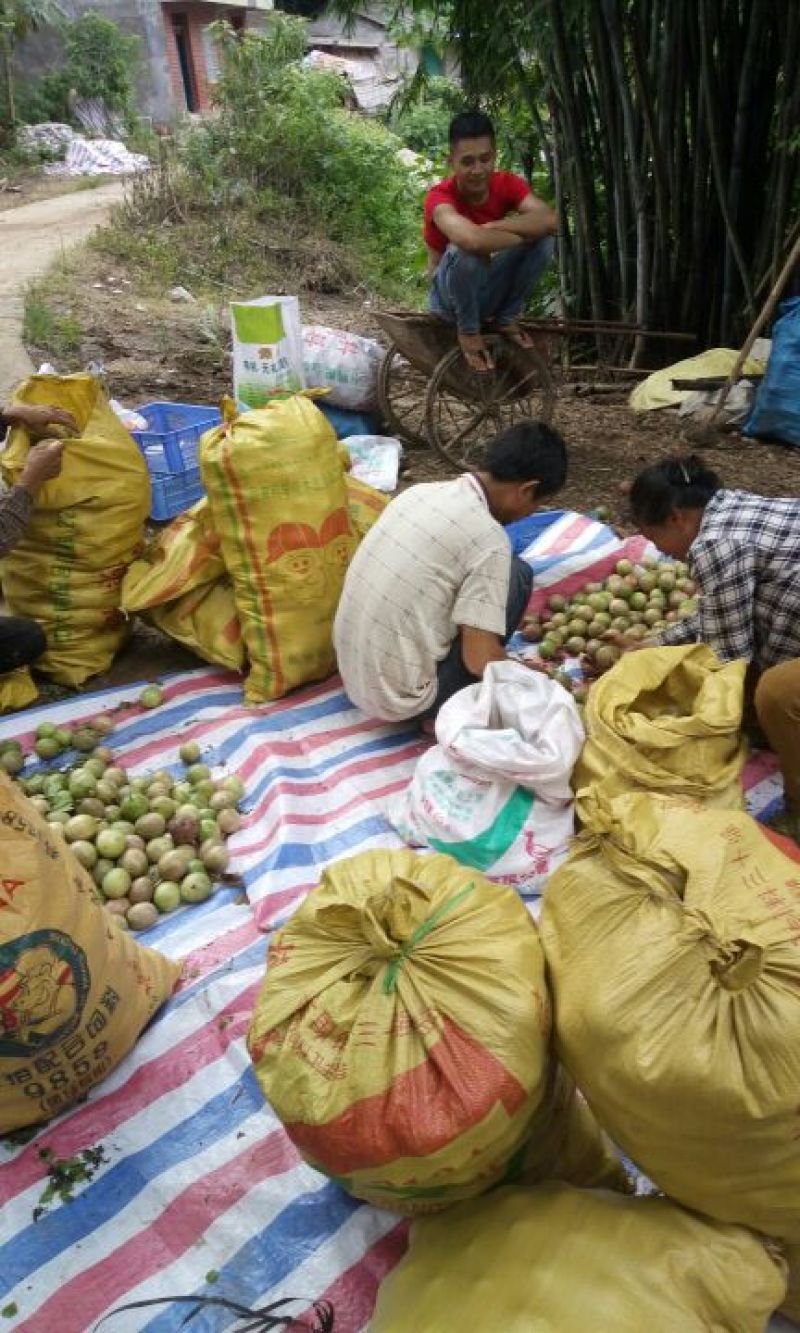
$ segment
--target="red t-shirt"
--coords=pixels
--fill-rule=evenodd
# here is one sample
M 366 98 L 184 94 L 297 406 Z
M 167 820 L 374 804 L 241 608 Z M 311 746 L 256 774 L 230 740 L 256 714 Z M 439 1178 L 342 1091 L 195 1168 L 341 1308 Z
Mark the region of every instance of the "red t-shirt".
M 500 221 L 509 213 L 517 209 L 530 192 L 530 187 L 522 177 L 510 172 L 496 171 L 491 176 L 487 198 L 479 205 L 470 204 L 459 193 L 454 176 L 443 180 L 429 190 L 425 198 L 423 234 L 426 246 L 440 254 L 448 247 L 448 239 L 433 221 L 433 212 L 441 204 L 451 204 L 459 214 L 476 224 Z

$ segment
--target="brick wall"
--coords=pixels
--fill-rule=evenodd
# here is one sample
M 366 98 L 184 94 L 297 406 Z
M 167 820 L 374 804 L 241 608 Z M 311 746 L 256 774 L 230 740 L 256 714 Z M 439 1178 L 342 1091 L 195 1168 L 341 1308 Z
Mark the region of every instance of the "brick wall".
M 204 39 L 204 29 L 211 23 L 220 19 L 227 19 L 235 23 L 244 22 L 249 27 L 259 26 L 262 15 L 257 11 L 221 4 L 187 2 L 183 3 L 164 3 L 161 8 L 164 22 L 167 54 L 176 106 L 180 109 L 185 108 L 185 99 L 183 81 L 172 19 L 173 15 L 180 16 L 184 22 L 198 112 L 208 110 L 211 104 L 211 91 Z

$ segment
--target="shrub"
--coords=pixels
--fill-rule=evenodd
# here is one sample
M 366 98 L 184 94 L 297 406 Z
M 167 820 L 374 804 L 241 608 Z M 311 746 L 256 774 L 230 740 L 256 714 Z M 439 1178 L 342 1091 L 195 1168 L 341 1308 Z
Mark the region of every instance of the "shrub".
M 82 98 L 100 98 L 110 110 L 129 117 L 134 107 L 134 82 L 140 55 L 141 44 L 138 37 L 125 33 L 118 25 L 96 13 L 89 12 L 68 25 L 65 31 L 66 78 L 71 88 Z
M 135 102 L 135 79 L 141 44 L 139 38 L 125 33 L 118 25 L 98 14 L 90 12 L 63 26 L 64 58 L 61 68 L 49 72 L 36 82 L 20 88 L 17 99 L 18 118 L 30 124 L 50 120 L 67 121 L 71 119 L 69 108 L 70 95 L 74 92 L 81 98 L 100 98 L 111 112 L 117 113 L 130 124 Z
M 265 32 L 234 34 L 227 25 L 215 25 L 221 48 L 221 75 L 215 91 L 219 118 L 200 127 L 187 139 L 182 155 L 197 188 L 220 207 L 251 206 L 321 233 L 354 249 L 371 280 L 395 290 L 414 281 L 424 266 L 420 235 L 422 201 L 419 183 L 396 158 L 403 142 L 386 127 L 346 110 L 347 83 L 334 73 L 303 69 L 298 60 L 305 50 L 304 23 L 285 14 L 272 13 Z
M 392 107 L 389 117 L 389 125 L 409 148 L 442 165 L 448 150 L 448 131 L 451 118 L 465 107 L 465 96 L 459 85 L 445 78 L 435 77 L 423 80 L 413 80 L 407 95 Z

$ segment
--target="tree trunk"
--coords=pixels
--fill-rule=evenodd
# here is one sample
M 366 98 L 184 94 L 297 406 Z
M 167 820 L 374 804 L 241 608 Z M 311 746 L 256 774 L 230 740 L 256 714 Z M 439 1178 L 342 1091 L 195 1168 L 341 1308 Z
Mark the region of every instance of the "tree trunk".
M 12 132 L 17 122 L 12 54 L 13 50 L 13 38 L 4 21 L 2 29 L 2 59 L 9 126 Z M 2 12 L 0 18 L 3 18 Z
M 754 307 L 752 285 L 736 227 L 728 209 L 727 198 L 721 154 L 719 129 L 717 119 L 718 102 L 715 98 L 712 86 L 709 0 L 698 0 L 698 13 L 701 56 L 700 82 L 707 125 L 712 173 L 719 207 L 725 227 L 726 246 L 736 262 L 745 296 L 748 310 L 753 311 Z M 724 344 L 729 338 L 729 329 L 727 323 L 723 322 L 724 295 L 720 294 L 719 338 Z

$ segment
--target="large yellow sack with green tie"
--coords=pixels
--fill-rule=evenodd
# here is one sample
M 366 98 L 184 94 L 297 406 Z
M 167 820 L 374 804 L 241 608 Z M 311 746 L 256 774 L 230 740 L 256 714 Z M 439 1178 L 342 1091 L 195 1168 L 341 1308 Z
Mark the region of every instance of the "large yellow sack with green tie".
M 586 743 L 573 775 L 577 814 L 584 824 L 590 824 L 590 797 L 601 793 L 606 800 L 629 792 L 644 791 L 691 798 L 707 807 L 742 808 L 741 776 L 748 749 L 741 731 L 746 663 L 740 662 L 721 663 L 707 645 L 643 649 L 627 654 L 591 687 L 585 710 Z
M 201 470 L 224 563 L 234 585 L 234 594 L 250 668 L 244 695 L 249 704 L 278 698 L 297 686 L 331 675 L 336 668 L 331 634 L 333 620 L 356 539 L 348 513 L 345 481 L 335 433 L 326 418 L 306 397 L 299 395 L 267 403 L 205 434 L 200 445 Z
M 692 1214 L 663 1198 L 624 1198 L 610 1193 L 578 1190 L 562 1184 L 546 1184 L 533 1189 L 505 1189 L 450 1210 L 445 1216 L 425 1218 L 413 1223 L 408 1254 L 382 1283 L 369 1333 L 455 1333 L 721 1333 L 762 1333 L 785 1288 L 784 1265 L 773 1248 L 744 1228 L 713 1223 Z
M 552 875 L 545 893 L 540 928 L 554 1003 L 558 1052 L 606 1132 L 661 1190 L 685 1205 L 723 1221 L 744 1224 L 781 1239 L 800 1242 L 800 852 L 794 844 L 771 834 L 744 812 L 699 809 L 688 803 L 639 795 L 596 804 L 590 821 L 593 832 L 582 835 L 569 859 Z
M 247 1038 L 261 1088 L 303 1157 L 359 1198 L 408 1214 L 432 1211 L 485 1190 L 507 1176 L 540 1179 L 549 1172 L 626 1187 L 625 1175 L 552 1058 L 550 1008 L 537 929 L 516 893 L 441 855 L 426 856 L 404 850 L 367 852 L 331 866 L 300 909 L 271 940 L 267 973 Z
M 63 684 L 75 686 L 109 667 L 128 632 L 121 608 L 121 581 L 143 544 L 144 524 L 150 510 L 150 484 L 145 462 L 136 444 L 112 411 L 100 382 L 88 375 L 56 376 L 31 376 L 16 392 L 14 401 L 29 404 L 50 404 L 69 410 L 78 422 L 80 435 L 65 441 L 61 474 L 40 488 L 29 525 L 20 543 L 2 562 L 2 586 L 11 613 L 36 619 L 47 636 L 47 650 L 36 667 Z M 3 479 L 13 485 L 23 470 L 31 442 L 24 428 L 14 427 L 2 457 Z

